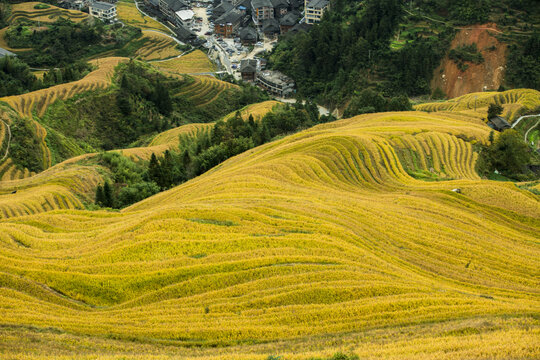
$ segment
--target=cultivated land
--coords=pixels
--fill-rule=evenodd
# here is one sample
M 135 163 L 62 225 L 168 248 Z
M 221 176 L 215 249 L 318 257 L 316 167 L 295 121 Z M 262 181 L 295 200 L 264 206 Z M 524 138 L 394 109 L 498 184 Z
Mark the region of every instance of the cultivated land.
M 216 67 L 207 56 L 205 53 L 199 50 L 196 50 L 182 57 L 160 62 L 155 63 L 155 65 L 163 70 L 175 72 L 181 74 L 192 74 L 212 72 L 216 71 Z
M 371 114 L 321 125 L 245 152 L 182 185 L 152 197 L 119 212 L 66 210 L 0 219 L 0 284 L 1 352 L 6 359 L 74 358 L 141 359 L 203 358 L 226 359 L 263 359 L 272 354 L 294 359 L 331 355 L 339 350 L 366 358 L 403 359 L 435 359 L 538 358 L 539 321 L 540 205 L 538 196 L 511 183 L 481 180 L 474 169 L 477 156 L 474 145 L 487 142 L 491 130 L 476 116 L 446 108 L 441 112 L 412 112 Z M 170 131 L 155 138 L 151 146 L 167 145 L 177 136 L 206 130 L 195 124 L 189 129 Z M 73 160 L 60 165 L 68 167 L 78 164 Z
M 68 19 L 74 22 L 79 22 L 88 18 L 88 14 L 80 11 L 63 9 L 52 5 L 38 2 L 25 2 L 18 4 L 13 4 L 11 10 L 11 16 L 6 20 L 10 23 L 14 23 L 16 20 L 21 19 L 44 22 L 54 22 L 62 18 Z M 48 8 L 37 9 L 34 7 L 37 6 L 47 7 Z
M 167 33 L 171 31 L 159 22 L 151 18 L 144 15 L 137 9 L 133 0 L 121 0 L 116 3 L 117 7 L 117 12 L 119 20 L 129 25 L 141 28 L 142 29 L 158 30 Z
M 136 55 L 140 60 L 146 61 L 168 59 L 180 55 L 181 51 L 177 49 L 177 43 L 171 38 L 163 34 L 151 31 L 144 31 L 144 36 L 140 40 L 144 41 L 144 45 L 141 48 L 137 50 Z

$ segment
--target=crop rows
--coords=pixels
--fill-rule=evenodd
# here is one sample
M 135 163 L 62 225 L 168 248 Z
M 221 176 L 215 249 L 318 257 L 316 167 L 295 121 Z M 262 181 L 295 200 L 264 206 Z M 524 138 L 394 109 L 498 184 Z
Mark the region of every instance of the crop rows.
M 205 53 L 200 50 L 195 50 L 195 51 L 177 58 L 165 61 L 155 63 L 156 66 L 166 71 L 175 72 L 179 74 L 191 74 L 206 73 L 215 71 L 216 67 L 207 56 Z
M 503 106 L 504 110 L 503 115 L 511 122 L 523 114 L 531 111 L 540 107 L 540 92 L 532 89 L 514 89 L 502 92 L 492 92 L 472 93 L 443 102 L 419 104 L 415 106 L 415 110 L 428 112 L 441 111 L 460 111 L 474 116 L 472 113 L 476 107 L 476 112 L 481 114 L 485 119 L 489 104 L 498 104 Z
M 28 3 L 13 4 L 11 13 L 6 22 L 12 23 L 19 19 L 46 22 L 55 22 L 61 17 L 67 18 L 76 23 L 88 18 L 88 14 L 75 10 L 70 10 L 64 9 L 48 4 L 49 8 L 45 9 L 35 9 L 34 6 L 43 3 L 35 2 L 26 2 Z
M 121 0 L 116 3 L 117 7 L 118 18 L 124 23 L 143 29 L 152 29 L 162 31 L 169 33 L 170 31 L 163 25 L 159 22 L 149 17 L 145 16 L 137 9 L 133 0 Z
M 139 49 L 136 54 L 141 60 L 147 61 L 154 60 L 165 59 L 180 55 L 182 53 L 176 49 L 177 44 L 174 40 L 169 37 L 159 33 L 153 32 L 145 32 L 143 39 L 148 39 L 144 46 Z
M 539 297 L 538 290 L 540 207 L 536 196 L 511 184 L 480 180 L 474 169 L 476 154 L 470 144 L 487 141 L 490 128 L 462 114 L 407 112 L 366 115 L 325 124 L 269 143 L 232 158 L 201 176 L 119 212 L 68 210 L 48 212 L 58 183 L 71 184 L 72 192 L 83 193 L 96 184 L 84 184 L 90 175 L 81 175 L 81 182 L 72 180 L 81 167 L 59 180 L 76 162 L 69 162 L 17 183 L 27 190 L 8 195 L 10 188 L 0 188 L 0 205 L 10 196 L 20 196 L 21 201 L 5 201 L 7 217 L 0 226 L 0 274 L 0 311 L 7 340 L 4 353 L 22 357 L 29 348 L 46 358 L 49 343 L 66 344 L 61 353 L 67 358 L 74 354 L 68 344 L 84 339 L 86 353 L 76 357 L 128 357 L 164 353 L 163 358 L 173 357 L 235 359 L 266 358 L 269 354 L 288 353 L 295 359 L 308 358 L 345 348 L 364 357 L 397 358 L 452 358 L 454 346 L 462 358 L 537 358 L 540 354 L 537 346 Z M 149 147 L 168 147 L 213 126 L 193 124 L 158 135 Z M 410 175 L 418 172 L 434 174 L 439 181 L 422 181 Z M 29 337 L 40 339 L 19 347 L 13 339 Z
M 183 95 L 188 96 L 189 100 L 193 102 L 198 107 L 202 107 L 211 103 L 218 99 L 219 96 L 223 91 L 238 87 L 230 83 L 219 80 L 209 76 L 193 76 L 192 78 L 194 81 L 190 84 L 184 87 L 177 95 Z

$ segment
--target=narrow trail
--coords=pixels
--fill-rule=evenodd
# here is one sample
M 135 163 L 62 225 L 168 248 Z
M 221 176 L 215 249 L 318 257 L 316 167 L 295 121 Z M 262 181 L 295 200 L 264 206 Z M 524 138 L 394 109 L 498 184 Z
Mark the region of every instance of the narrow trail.
M 2 162 L 8 157 L 9 153 L 9 149 L 12 136 L 9 124 L 7 124 L 4 120 L 0 120 L 1 121 L 3 122 L 7 129 L 8 135 L 8 139 L 6 151 L 4 155 L 0 160 L 0 164 Z
M 535 114 L 537 115 L 527 115 L 519 117 L 511 126 L 511 128 L 513 128 L 519 124 L 522 119 L 531 117 L 535 117 L 540 116 L 540 114 Z
M 487 30 L 502 34 L 505 33 L 501 31 L 490 27 L 477 27 L 477 28 L 453 26 L 448 23 L 448 22 L 431 18 L 425 15 L 418 14 L 414 14 L 414 13 L 406 9 L 404 9 L 407 14 L 414 16 L 419 16 L 434 22 L 442 23 L 455 29 L 464 30 L 472 30 L 476 29 Z
M 530 127 L 525 134 L 524 137 L 525 142 L 527 142 L 528 136 L 530 131 L 537 127 L 540 123 L 540 118 L 536 123 L 536 124 Z

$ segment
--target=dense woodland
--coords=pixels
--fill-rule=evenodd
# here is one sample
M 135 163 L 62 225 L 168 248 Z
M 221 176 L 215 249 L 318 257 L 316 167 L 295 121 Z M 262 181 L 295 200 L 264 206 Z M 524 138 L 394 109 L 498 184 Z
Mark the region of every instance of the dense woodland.
M 269 57 L 270 66 L 287 74 L 296 81 L 299 96 L 313 99 L 332 107 L 343 106 L 363 89 L 370 87 L 385 97 L 389 98 L 401 95 L 412 96 L 430 94 L 430 83 L 434 70 L 445 55 L 458 26 L 487 22 L 492 16 L 493 6 L 497 5 L 502 12 L 512 14 L 514 10 L 528 11 L 530 19 L 540 10 L 535 0 L 508 0 L 495 3 L 490 0 L 473 1 L 467 0 L 368 0 L 362 1 L 334 0 L 332 7 L 318 26 L 313 26 L 308 32 L 284 36 Z M 513 46 L 509 59 L 508 84 L 515 87 L 539 88 L 540 83 L 537 79 L 540 73 L 538 61 L 538 34 L 527 41 L 519 41 Z M 405 45 L 399 48 L 393 48 L 391 43 L 398 31 L 400 23 L 425 20 L 425 16 L 435 16 L 445 21 L 430 21 L 433 28 L 431 34 L 410 35 Z M 482 62 L 475 49 L 460 49 L 451 55 L 464 70 L 467 61 Z M 413 9 L 418 15 L 412 16 L 409 9 Z M 503 15 L 496 18 L 505 21 Z

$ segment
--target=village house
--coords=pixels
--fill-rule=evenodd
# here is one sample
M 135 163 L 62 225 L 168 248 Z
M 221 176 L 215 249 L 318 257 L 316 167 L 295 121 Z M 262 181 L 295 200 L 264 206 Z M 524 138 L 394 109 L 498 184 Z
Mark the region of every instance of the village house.
M 259 27 L 262 26 L 263 21 L 267 19 L 274 19 L 274 9 L 271 0 L 252 0 L 252 8 L 251 10 L 253 22 Z
M 246 27 L 242 29 L 241 28 L 239 35 L 242 44 L 245 45 L 250 45 L 255 44 L 258 40 L 258 36 L 257 31 L 255 28 L 251 27 Z
M 278 18 L 283 16 L 287 13 L 289 8 L 289 4 L 287 0 L 271 0 L 274 10 L 274 17 Z
M 299 15 L 296 11 L 291 11 L 284 16 L 279 20 L 280 28 L 280 34 L 284 34 L 288 32 L 296 25 L 298 21 Z
M 310 24 L 319 23 L 323 16 L 324 12 L 328 10 L 330 6 L 330 2 L 327 0 L 310 0 L 312 1 L 305 0 L 305 23 Z
M 178 11 L 185 10 L 189 9 L 188 5 L 182 1 L 178 0 L 159 0 L 159 9 L 162 14 L 173 24 L 177 24 L 177 19 L 176 14 Z
M 293 80 L 281 73 L 276 71 L 267 70 L 262 72 L 258 72 L 256 75 L 256 84 L 260 87 L 269 92 L 279 97 L 287 97 L 291 96 L 294 92 L 294 87 L 295 85 Z
M 89 5 L 89 14 L 106 22 L 111 22 L 115 21 L 117 14 L 116 5 L 104 2 L 94 2 Z
M 280 25 L 278 20 L 274 18 L 270 19 L 267 19 L 263 20 L 262 26 L 262 30 L 265 36 L 270 37 L 272 37 L 280 33 Z
M 194 17 L 194 12 L 190 9 L 185 9 L 183 10 L 177 11 L 175 14 L 175 22 L 177 26 L 183 25 L 188 27 L 192 25 Z
M 495 116 L 495 117 L 490 118 L 487 123 L 489 127 L 500 132 L 507 129 L 511 128 L 511 125 L 504 118 L 499 116 Z
M 240 67 L 240 71 L 242 78 L 242 80 L 247 81 L 254 81 L 256 77 L 257 65 L 257 60 L 252 59 L 249 59 L 245 60 L 241 60 Z
M 214 22 L 214 31 L 216 35 L 229 38 L 236 34 L 239 28 L 243 18 L 242 12 L 236 9 L 233 9 L 223 15 Z
M 232 10 L 234 7 L 232 4 L 226 1 L 222 1 L 221 4 L 214 8 L 212 14 L 211 18 L 213 19 L 217 19 L 224 15 L 226 13 Z

